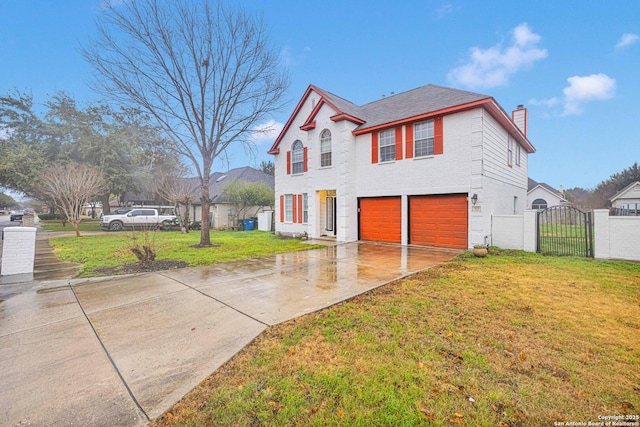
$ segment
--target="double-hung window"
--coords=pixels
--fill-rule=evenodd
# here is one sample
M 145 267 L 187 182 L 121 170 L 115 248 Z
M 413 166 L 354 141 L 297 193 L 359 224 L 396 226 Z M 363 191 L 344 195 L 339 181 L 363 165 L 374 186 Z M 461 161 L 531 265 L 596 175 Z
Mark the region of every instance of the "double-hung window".
M 414 149 L 415 157 L 429 156 L 434 155 L 434 121 L 431 120 L 426 122 L 416 123 L 414 127 L 415 148 Z
M 395 160 L 395 133 L 394 129 L 388 129 L 390 130 L 379 131 L 379 156 L 380 162 L 386 162 Z
M 308 195 L 307 193 L 303 193 L 302 195 L 303 207 L 303 213 L 302 222 L 306 224 L 307 222 L 308 224 Z
M 321 167 L 331 166 L 332 162 L 331 133 L 328 129 L 324 129 L 320 135 L 321 155 Z
M 285 221 L 289 222 L 293 222 L 293 195 L 291 194 L 285 194 L 284 197 L 285 206 L 284 209 L 285 217 Z
M 520 166 L 521 162 L 521 146 L 518 144 L 516 147 L 516 165 Z
M 304 172 L 304 154 L 303 156 L 304 148 L 302 142 L 297 140 L 292 144 L 291 157 L 291 168 L 292 174 L 299 174 Z
M 512 136 L 508 136 L 508 160 L 508 166 L 512 166 L 513 164 L 513 141 L 511 137 Z

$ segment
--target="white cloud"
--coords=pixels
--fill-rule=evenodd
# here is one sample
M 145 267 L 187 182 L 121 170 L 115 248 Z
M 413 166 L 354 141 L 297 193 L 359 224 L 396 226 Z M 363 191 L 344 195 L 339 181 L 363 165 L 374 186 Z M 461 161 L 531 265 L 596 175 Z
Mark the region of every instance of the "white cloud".
M 303 48 L 301 52 L 297 53 L 292 52 L 291 47 L 287 46 L 280 51 L 280 56 L 283 63 L 286 67 L 296 66 L 304 61 L 309 53 L 311 52 L 311 48 L 307 46 Z
M 553 98 L 545 99 L 541 99 L 539 100 L 534 98 L 529 100 L 529 104 L 540 106 L 552 107 L 560 103 L 560 99 L 556 97 L 551 97 Z
M 272 144 L 275 140 L 285 125 L 274 120 L 270 120 L 267 122 L 257 126 L 253 129 L 251 134 L 249 138 L 250 142 L 259 145 L 267 143 Z
M 565 98 L 564 101 L 564 110 L 563 115 L 576 115 L 580 114 L 584 103 L 595 100 L 602 100 L 609 99 L 615 96 L 616 86 L 616 80 L 603 73 L 586 76 L 574 76 L 567 79 L 570 85 L 563 90 Z
M 615 47 L 618 50 L 623 49 L 634 44 L 635 43 L 640 39 L 640 36 L 630 33 L 624 33 L 618 42 Z
M 482 49 L 478 47 L 472 47 L 469 59 L 466 64 L 453 69 L 448 75 L 449 80 L 455 83 L 470 87 L 482 87 L 489 88 L 507 84 L 510 76 L 522 69 L 529 67 L 535 62 L 548 56 L 548 51 L 537 46 L 541 39 L 540 35 L 533 33 L 527 23 L 522 23 L 512 31 L 512 43 L 505 48 L 501 43 L 487 49 Z
M 436 18 L 440 19 L 444 18 L 447 15 L 453 12 L 453 7 L 451 3 L 445 3 L 435 10 Z

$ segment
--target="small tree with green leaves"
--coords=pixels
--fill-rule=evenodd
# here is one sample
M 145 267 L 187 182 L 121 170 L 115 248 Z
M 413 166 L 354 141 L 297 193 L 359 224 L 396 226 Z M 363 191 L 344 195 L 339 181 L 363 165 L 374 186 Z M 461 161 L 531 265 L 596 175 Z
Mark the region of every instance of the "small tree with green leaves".
M 275 197 L 274 192 L 267 184 L 256 182 L 235 181 L 224 186 L 222 193 L 224 198 L 234 205 L 235 211 L 235 219 L 245 219 L 248 212 L 254 209 L 257 211 L 258 208 L 266 206 L 273 207 L 275 203 Z

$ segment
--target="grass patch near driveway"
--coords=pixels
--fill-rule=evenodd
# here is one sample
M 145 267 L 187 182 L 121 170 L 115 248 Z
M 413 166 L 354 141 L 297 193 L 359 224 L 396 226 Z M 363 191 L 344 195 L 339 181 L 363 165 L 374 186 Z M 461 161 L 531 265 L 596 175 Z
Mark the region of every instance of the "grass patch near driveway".
M 84 264 L 77 277 L 90 277 L 96 275 L 93 270 L 100 268 L 119 266 L 138 262 L 129 249 L 135 240 L 140 244 L 149 242 L 156 250 L 158 261 L 167 260 L 183 261 L 191 266 L 208 265 L 216 263 L 235 261 L 258 257 L 317 248 L 323 246 L 304 243 L 295 239 L 278 239 L 272 233 L 254 230 L 245 232 L 217 231 L 211 232 L 211 241 L 214 246 L 209 248 L 194 248 L 200 242 L 200 232 L 187 233 L 154 231 L 146 232 L 133 232 L 129 231 L 78 237 L 67 237 L 53 238 L 49 240 L 55 251 L 56 256 L 62 260 Z
M 41 227 L 44 231 L 55 232 L 74 232 L 73 226 L 67 222 L 64 226 L 61 220 L 40 220 Z M 101 229 L 99 222 L 99 220 L 84 219 L 79 223 L 79 228 L 80 232 L 95 231 L 100 231 Z
M 640 263 L 549 257 L 520 252 L 493 250 L 487 258 L 475 258 L 467 254 L 440 266 L 416 274 L 327 309 L 268 329 L 264 334 L 198 386 L 152 425 L 157 426 L 263 425 L 390 425 L 551 426 L 555 421 L 576 422 L 598 421 L 601 415 L 640 414 Z

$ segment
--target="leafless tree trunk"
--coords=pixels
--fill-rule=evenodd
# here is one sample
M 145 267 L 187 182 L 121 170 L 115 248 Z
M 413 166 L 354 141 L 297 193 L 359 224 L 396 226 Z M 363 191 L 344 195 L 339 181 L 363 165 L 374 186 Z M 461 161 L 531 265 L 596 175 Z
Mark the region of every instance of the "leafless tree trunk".
M 162 176 L 158 181 L 155 191 L 164 199 L 174 204 L 175 213 L 180 222 L 182 233 L 188 233 L 190 224 L 190 209 L 193 203 L 198 197 L 198 183 L 191 179 L 175 176 Z M 181 210 L 181 204 L 185 209 L 184 215 Z
M 82 208 L 88 201 L 105 191 L 106 183 L 103 174 L 94 168 L 72 162 L 65 165 L 56 165 L 45 170 L 41 173 L 37 182 L 38 191 L 52 200 L 73 227 L 77 237 L 80 237 L 79 226 L 81 219 Z
M 231 144 L 243 144 L 250 149 L 255 149 L 248 137 L 269 114 L 282 107 L 282 99 L 288 85 L 288 79 L 280 64 L 278 52 L 270 45 L 263 22 L 242 11 L 223 4 L 206 0 L 135 0 L 106 7 L 99 28 L 99 36 L 84 49 L 84 56 L 96 69 L 96 87 L 115 101 L 140 108 L 150 114 L 164 130 L 177 152 L 191 161 L 200 181 L 200 196 L 203 214 L 200 246 L 210 246 L 209 224 L 210 196 L 209 181 L 214 161 L 225 153 Z

